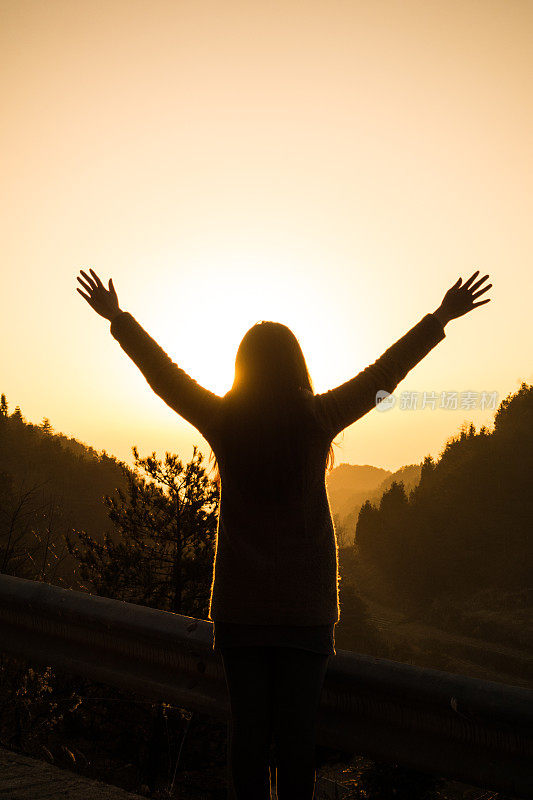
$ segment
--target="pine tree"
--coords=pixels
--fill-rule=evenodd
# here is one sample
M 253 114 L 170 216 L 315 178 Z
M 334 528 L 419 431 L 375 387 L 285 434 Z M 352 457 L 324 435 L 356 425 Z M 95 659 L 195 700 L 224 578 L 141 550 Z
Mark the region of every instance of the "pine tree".
M 69 551 L 79 561 L 81 577 L 90 581 L 97 594 L 190 616 L 205 617 L 207 613 L 212 574 L 218 503 L 218 487 L 208 477 L 202 464 L 203 455 L 194 446 L 192 459 L 185 467 L 177 456 L 167 452 L 164 461 L 157 459 L 155 452 L 147 458 L 141 458 L 134 446 L 135 472 L 123 469 L 128 482 L 127 494 L 117 488 L 118 498 L 106 496 L 104 502 L 118 537 L 106 532 L 103 543 L 95 540 L 83 531 L 74 531 L 82 547 L 66 537 Z M 142 469 L 150 480 L 138 473 L 138 468 Z
M 0 416 L 2 416 L 7 417 L 8 413 L 8 404 L 6 399 L 6 395 L 2 392 L 0 399 Z
M 25 422 L 24 418 L 21 411 L 20 407 L 17 405 L 14 410 L 14 411 L 11 416 L 11 418 L 20 422 Z
M 41 430 L 47 435 L 51 435 L 53 431 L 49 418 L 45 417 L 43 417 L 40 427 Z
M 359 512 L 356 528 L 354 543 L 357 555 L 367 559 L 372 560 L 374 555 L 380 526 L 380 522 L 378 509 L 367 499 L 363 504 Z

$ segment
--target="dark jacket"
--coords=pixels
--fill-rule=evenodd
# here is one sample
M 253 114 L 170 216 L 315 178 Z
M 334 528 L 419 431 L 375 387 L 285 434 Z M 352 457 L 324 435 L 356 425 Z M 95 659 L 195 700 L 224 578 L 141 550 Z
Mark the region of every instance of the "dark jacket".
M 213 621 L 274 625 L 324 625 L 340 619 L 339 594 L 338 547 L 325 484 L 326 459 L 331 442 L 344 429 L 375 407 L 376 394 L 380 389 L 392 393 L 398 384 L 445 336 L 443 326 L 433 314 L 427 314 L 376 361 L 347 382 L 320 395 L 302 391 L 299 420 L 294 433 L 294 461 L 278 465 L 275 484 L 284 490 L 267 492 L 273 475 L 261 465 L 269 461 L 248 447 L 249 441 L 240 441 L 235 426 L 229 432 L 224 425 L 224 398 L 202 387 L 172 361 L 129 312 L 121 312 L 111 323 L 111 333 L 142 372 L 152 389 L 173 409 L 192 424 L 210 444 L 216 456 L 221 476 L 220 504 L 215 557 L 208 618 Z M 246 451 L 246 468 L 234 466 L 240 461 L 232 456 Z

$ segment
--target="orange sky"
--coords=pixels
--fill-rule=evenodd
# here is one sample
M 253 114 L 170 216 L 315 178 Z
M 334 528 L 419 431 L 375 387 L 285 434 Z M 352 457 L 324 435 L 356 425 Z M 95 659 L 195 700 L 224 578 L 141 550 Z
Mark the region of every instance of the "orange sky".
M 533 378 L 530 337 L 533 167 L 533 3 L 491 0 L 366 2 L 209 2 L 0 1 L 2 203 L 1 390 L 35 424 L 48 415 L 54 428 L 132 463 L 131 446 L 136 443 L 142 455 L 171 451 L 189 459 L 195 441 L 208 453 L 202 437 L 155 396 L 109 332 L 109 324 L 93 312 L 76 290 L 78 269 L 93 267 L 105 283 L 112 276 L 120 301 L 185 370 L 220 395 L 232 385 L 235 351 L 244 332 L 259 319 L 279 320 L 292 328 L 300 340 L 317 392 L 342 382 L 370 363 L 426 313 L 435 310 L 448 286 L 477 269 L 492 276 L 491 302 L 446 327 L 447 338 L 397 387 L 400 391 L 498 391 L 499 400 Z M 384 414 L 373 411 L 338 438 L 337 462 L 366 463 L 391 469 L 437 454 L 465 420 L 489 424 L 493 410 L 394 409 Z

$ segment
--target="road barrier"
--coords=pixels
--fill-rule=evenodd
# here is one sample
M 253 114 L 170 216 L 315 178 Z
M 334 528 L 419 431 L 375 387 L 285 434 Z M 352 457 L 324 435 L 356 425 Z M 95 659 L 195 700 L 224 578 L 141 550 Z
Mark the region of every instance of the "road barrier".
M 410 665 L 337 649 L 337 655 L 330 658 L 319 708 L 317 742 L 328 747 L 402 765 L 428 773 L 525 798 L 533 797 L 533 690 Z M 0 574 L 0 651 L 114 686 L 135 691 L 151 699 L 170 703 L 224 720 L 229 718 L 230 709 L 220 654 L 212 649 L 213 635 L 211 622 Z

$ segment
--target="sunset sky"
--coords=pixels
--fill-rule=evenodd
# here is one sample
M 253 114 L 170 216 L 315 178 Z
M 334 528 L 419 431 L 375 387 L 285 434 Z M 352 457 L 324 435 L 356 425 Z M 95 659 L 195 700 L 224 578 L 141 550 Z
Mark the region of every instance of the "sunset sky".
M 120 301 L 185 371 L 221 396 L 232 386 L 236 348 L 247 329 L 261 318 L 288 324 L 300 340 L 317 393 L 335 387 L 369 364 L 429 311 L 434 311 L 456 278 L 489 273 L 491 302 L 446 326 L 446 337 L 395 391 L 498 392 L 498 402 L 533 378 L 531 343 L 533 220 L 533 1 L 447 0 L 265 2 L 128 0 L 103 2 L 0 0 L 1 182 L 1 392 L 36 425 L 47 415 L 54 429 L 133 464 L 132 445 L 142 454 L 176 452 L 188 461 L 194 442 L 208 455 L 203 437 L 158 398 L 109 332 L 109 323 L 94 312 L 76 290 L 78 270 L 92 267 L 105 283 L 112 277 Z M 395 468 L 438 453 L 465 420 L 489 425 L 495 411 L 475 408 L 408 410 L 397 407 L 383 414 L 374 410 L 337 438 L 336 461 Z

